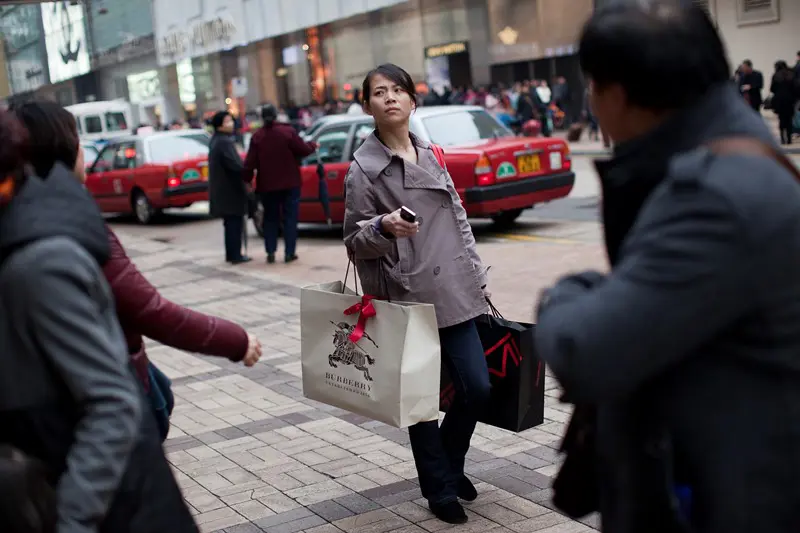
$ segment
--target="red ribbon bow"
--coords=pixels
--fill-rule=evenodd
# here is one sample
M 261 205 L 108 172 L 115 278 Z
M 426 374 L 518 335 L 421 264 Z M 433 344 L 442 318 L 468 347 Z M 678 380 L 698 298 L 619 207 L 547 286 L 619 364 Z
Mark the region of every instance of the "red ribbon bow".
M 376 311 L 372 302 L 372 300 L 376 297 L 368 295 L 363 295 L 361 303 L 356 304 L 344 311 L 344 314 L 349 316 L 354 314 L 359 313 L 358 323 L 352 333 L 349 335 L 349 339 L 354 343 L 356 343 L 364 336 L 365 332 L 366 323 L 368 319 L 376 316 Z

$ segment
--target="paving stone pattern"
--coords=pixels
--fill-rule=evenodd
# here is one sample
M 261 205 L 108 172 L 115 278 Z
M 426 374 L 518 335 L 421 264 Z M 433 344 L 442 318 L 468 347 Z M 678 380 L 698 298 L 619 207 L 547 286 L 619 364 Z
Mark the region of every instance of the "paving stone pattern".
M 187 252 L 166 244 L 122 235 L 123 242 L 139 268 L 169 299 L 242 323 L 262 340 L 266 354 L 253 370 L 218 358 L 189 354 L 149 342 L 148 355 L 173 381 L 176 405 L 166 451 L 185 496 L 203 532 L 250 533 L 412 533 L 451 530 L 459 532 L 578 533 L 598 528 L 596 516 L 582 523 L 572 521 L 552 509 L 549 487 L 558 467 L 556 449 L 570 410 L 558 402 L 557 383 L 549 376 L 544 425 L 516 434 L 480 424 L 472 441 L 466 469 L 476 484 L 480 498 L 465 506 L 471 519 L 465 526 L 450 526 L 435 519 L 421 498 L 407 432 L 304 398 L 301 389 L 299 290 L 249 270 L 238 270 L 221 263 L 216 252 Z

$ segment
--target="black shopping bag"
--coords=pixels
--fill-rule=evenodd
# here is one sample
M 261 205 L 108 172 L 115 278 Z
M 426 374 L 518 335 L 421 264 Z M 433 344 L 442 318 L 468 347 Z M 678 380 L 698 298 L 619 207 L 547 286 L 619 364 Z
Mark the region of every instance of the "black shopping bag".
M 544 415 L 545 365 L 535 356 L 534 341 L 535 325 L 505 320 L 493 307 L 493 314 L 487 314 L 477 318 L 476 322 L 490 373 L 491 389 L 490 403 L 480 421 L 493 426 L 515 432 L 519 432 L 543 423 Z M 454 398 L 455 390 L 446 367 L 442 364 L 442 374 L 440 392 L 440 409 L 446 412 Z

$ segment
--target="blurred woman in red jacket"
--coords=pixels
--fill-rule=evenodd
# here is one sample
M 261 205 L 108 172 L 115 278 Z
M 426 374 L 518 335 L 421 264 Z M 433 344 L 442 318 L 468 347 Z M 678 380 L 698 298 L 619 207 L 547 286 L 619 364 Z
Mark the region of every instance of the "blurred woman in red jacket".
M 184 351 L 223 357 L 235 362 L 242 362 L 249 367 L 255 365 L 262 353 L 259 341 L 238 325 L 226 320 L 194 311 L 163 298 L 155 287 L 145 278 L 128 257 L 121 243 L 110 227 L 107 227 L 112 257 L 102 268 L 115 298 L 117 315 L 125 337 L 132 363 L 146 392 L 150 395 L 153 370 L 146 354 L 143 336 Z M 29 132 L 35 156 L 32 164 L 40 175 L 56 163 L 75 159 L 75 151 L 80 150 L 80 145 L 75 141 L 78 132 L 62 131 L 62 122 L 53 120 L 51 115 L 64 110 L 55 104 L 29 103 L 15 109 L 16 115 L 25 125 Z M 164 439 L 166 434 L 161 415 L 156 413 Z M 85 180 L 84 174 L 78 178 Z

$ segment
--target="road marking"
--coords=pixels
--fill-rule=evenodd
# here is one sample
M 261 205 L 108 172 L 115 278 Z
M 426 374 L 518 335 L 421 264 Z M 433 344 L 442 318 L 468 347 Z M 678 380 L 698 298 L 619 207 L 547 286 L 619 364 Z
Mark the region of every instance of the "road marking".
M 585 243 L 584 241 L 547 237 L 534 235 L 512 234 L 495 234 L 495 237 L 510 240 L 526 242 L 539 242 L 555 244 L 559 244 L 572 245 Z

